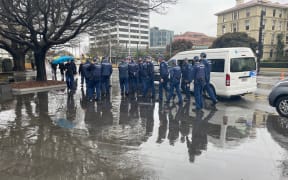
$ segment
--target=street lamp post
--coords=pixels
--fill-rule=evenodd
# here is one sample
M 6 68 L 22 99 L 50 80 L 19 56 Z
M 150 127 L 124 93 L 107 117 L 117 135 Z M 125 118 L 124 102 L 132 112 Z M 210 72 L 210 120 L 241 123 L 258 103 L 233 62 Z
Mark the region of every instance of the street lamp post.
M 260 19 L 259 33 L 258 42 L 258 46 L 257 61 L 257 65 L 258 67 L 257 71 L 259 74 L 260 68 L 260 61 L 263 55 L 263 36 L 262 38 L 263 34 L 263 22 L 264 12 L 265 11 L 261 10 Z

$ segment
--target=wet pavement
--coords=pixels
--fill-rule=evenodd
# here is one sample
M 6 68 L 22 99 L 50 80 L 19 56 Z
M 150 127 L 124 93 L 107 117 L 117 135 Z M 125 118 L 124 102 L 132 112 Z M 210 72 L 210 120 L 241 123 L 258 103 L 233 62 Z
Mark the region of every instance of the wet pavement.
M 193 96 L 190 103 L 185 103 L 181 106 L 171 103 L 169 107 L 155 101 L 129 97 L 123 99 L 120 94 L 117 76 L 115 72 L 112 81 L 112 89 L 110 98 L 103 98 L 102 101 L 90 103 L 85 99 L 85 85 L 83 91 L 79 86 L 75 94 L 68 94 L 64 91 L 54 91 L 15 96 L 0 103 L 0 179 L 57 179 L 138 180 L 161 180 L 190 179 L 253 180 L 258 179 L 265 180 L 288 179 L 288 144 L 287 140 L 288 132 L 288 120 L 277 115 L 275 110 L 267 104 L 268 87 L 261 85 L 255 94 L 245 96 L 241 98 L 223 99 L 217 104 L 217 111 L 212 107 L 209 100 L 205 99 L 205 108 L 203 113 L 194 113 Z M 270 82 L 264 77 L 258 81 Z

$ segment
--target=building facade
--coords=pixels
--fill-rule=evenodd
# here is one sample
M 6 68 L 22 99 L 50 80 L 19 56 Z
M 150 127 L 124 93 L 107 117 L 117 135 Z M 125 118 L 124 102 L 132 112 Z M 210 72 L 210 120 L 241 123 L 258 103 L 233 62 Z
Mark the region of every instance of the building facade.
M 168 45 L 173 41 L 174 33 L 174 31 L 167 30 L 161 29 L 160 29 L 157 27 L 152 27 L 154 28 L 150 28 L 150 47 L 160 47 L 164 48 Z
M 110 23 L 106 23 L 99 25 L 92 30 L 89 34 L 89 49 L 97 49 L 98 53 L 104 55 L 112 57 L 119 56 L 135 55 L 138 50 L 145 49 L 149 47 L 149 28 L 150 20 L 149 22 L 150 17 L 148 7 L 146 11 L 136 12 L 132 12 L 128 13 L 129 15 L 120 17 L 114 22 Z M 141 1 L 149 7 L 149 0 Z
M 213 37 L 210 37 L 202 33 L 196 32 L 186 32 L 183 34 L 179 35 L 175 35 L 174 37 L 174 41 L 182 39 L 190 41 L 193 43 L 193 49 L 206 49 L 210 47 L 215 39 L 217 38 Z
M 276 58 L 277 35 L 280 34 L 284 35 L 283 41 L 285 45 L 285 53 L 288 53 L 288 4 L 273 3 L 267 0 L 253 0 L 248 2 L 244 2 L 244 0 L 236 0 L 236 6 L 226 10 L 216 13 L 217 18 L 217 37 L 221 36 L 226 33 L 231 32 L 245 32 L 251 37 L 255 38 L 259 43 L 259 39 L 260 30 L 262 30 L 262 35 L 261 39 L 263 47 L 263 60 L 275 60 Z M 263 10 L 262 21 L 262 28 L 260 28 L 261 14 Z

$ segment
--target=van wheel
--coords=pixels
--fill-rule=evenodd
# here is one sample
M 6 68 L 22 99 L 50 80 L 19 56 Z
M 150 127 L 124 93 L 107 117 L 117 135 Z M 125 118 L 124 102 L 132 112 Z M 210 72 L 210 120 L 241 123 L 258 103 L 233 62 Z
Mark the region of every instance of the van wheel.
M 277 99 L 276 104 L 276 106 L 275 106 L 277 111 L 281 116 L 288 117 L 288 96 L 282 96 L 284 97 L 279 97 L 281 98 Z

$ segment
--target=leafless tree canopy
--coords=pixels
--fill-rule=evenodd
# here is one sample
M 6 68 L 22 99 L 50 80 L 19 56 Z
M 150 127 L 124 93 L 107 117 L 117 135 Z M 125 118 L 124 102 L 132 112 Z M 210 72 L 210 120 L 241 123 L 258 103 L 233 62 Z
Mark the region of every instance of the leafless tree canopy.
M 149 0 L 124 0 L 0 0 L 0 21 L 2 25 L 0 25 L 0 36 L 19 44 L 25 45 L 34 51 L 37 66 L 37 61 L 44 61 L 47 50 L 53 46 L 63 44 L 69 41 L 86 30 L 93 25 L 100 23 L 112 21 L 123 15 L 135 12 L 149 9 L 150 10 L 161 11 L 166 8 L 165 5 L 174 3 L 178 0 Z M 42 66 L 40 62 L 37 67 Z

